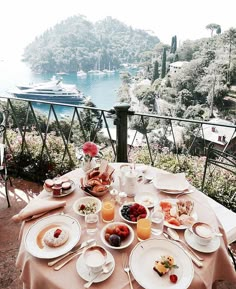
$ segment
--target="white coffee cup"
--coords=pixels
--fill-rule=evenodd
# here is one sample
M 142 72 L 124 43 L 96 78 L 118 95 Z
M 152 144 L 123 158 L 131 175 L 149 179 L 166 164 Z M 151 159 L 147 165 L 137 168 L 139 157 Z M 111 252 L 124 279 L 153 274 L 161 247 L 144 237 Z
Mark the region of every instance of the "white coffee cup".
M 214 237 L 214 233 L 212 228 L 209 224 L 201 222 L 197 222 L 192 225 L 191 230 L 196 241 L 198 243 L 201 245 L 208 245 L 213 238 Z
M 83 254 L 83 256 L 85 263 L 89 270 L 95 273 L 101 271 L 103 266 L 106 262 L 107 258 L 107 252 L 103 247 L 99 246 L 92 246 L 88 248 L 87 248 Z

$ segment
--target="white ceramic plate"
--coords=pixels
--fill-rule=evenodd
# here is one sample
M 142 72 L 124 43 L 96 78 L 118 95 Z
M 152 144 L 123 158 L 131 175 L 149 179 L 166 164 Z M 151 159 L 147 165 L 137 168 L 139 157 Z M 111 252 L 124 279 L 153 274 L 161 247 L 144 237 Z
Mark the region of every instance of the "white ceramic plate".
M 167 227 L 175 229 L 184 229 L 189 228 L 185 225 L 182 225 L 178 226 L 168 223 L 165 219 L 164 221 L 164 225 Z M 197 221 L 198 217 L 198 216 L 194 208 L 193 209 L 193 210 L 190 216 L 196 221 Z M 169 203 L 174 204 L 178 201 L 180 200 L 178 199 L 162 199 L 164 200 L 160 200 L 162 201 L 171 202 Z
M 121 211 L 123 207 L 123 206 L 128 205 L 134 204 L 137 203 L 141 205 L 140 203 L 136 202 L 128 202 L 130 203 L 126 203 L 122 205 L 119 209 L 119 214 L 122 220 L 123 220 L 128 223 L 133 224 L 137 224 L 137 220 L 136 222 L 132 221 L 129 220 L 124 217 L 123 216 L 121 212 Z M 148 218 L 150 214 L 149 210 L 146 206 L 142 205 L 144 207 L 145 207 L 147 215 L 146 214 L 146 218 Z
M 156 175 L 157 176 L 153 179 L 153 183 L 156 188 L 161 191 L 164 191 L 165 193 L 174 194 L 179 194 L 183 191 L 187 190 L 188 189 L 190 185 L 188 181 L 185 178 L 185 174 L 183 173 L 172 174 L 168 173 L 160 173 Z
M 194 274 L 194 270 L 192 262 L 183 250 L 183 249 L 173 242 L 169 240 L 157 239 L 149 239 L 144 241 L 140 242 L 135 246 L 130 255 L 130 267 L 132 274 L 136 280 L 143 288 L 150 289 L 154 289 L 158 288 L 165 289 L 169 288 L 174 289 L 184 289 L 188 288 L 192 281 Z M 176 284 L 171 283 L 169 279 L 169 275 L 167 274 L 161 277 L 153 269 L 156 260 L 161 259 L 159 258 L 164 255 L 170 255 L 174 257 L 175 263 L 179 268 L 174 270 L 174 274 L 178 275 L 178 280 Z
M 80 277 L 87 281 L 89 281 L 93 279 L 97 273 L 90 272 L 90 271 L 85 264 L 84 259 L 82 254 L 78 259 L 76 263 L 76 270 Z M 107 251 L 107 262 L 111 261 L 113 262 L 113 266 L 112 270 L 108 273 L 99 275 L 94 281 L 94 283 L 102 282 L 103 281 L 109 278 L 113 272 L 115 268 L 115 261 L 111 253 Z
M 134 198 L 135 202 L 139 203 L 147 207 L 147 208 L 151 208 L 157 205 L 159 200 L 156 194 L 152 192 L 139 192 L 141 193 L 137 193 Z
M 81 227 L 78 221 L 74 218 L 67 215 L 52 215 L 41 219 L 32 225 L 29 229 L 25 236 L 25 247 L 28 252 L 32 255 L 39 258 L 48 259 L 54 258 L 60 256 L 69 251 L 77 244 L 80 238 L 81 234 Z M 50 229 L 50 226 L 55 226 L 53 225 L 61 227 L 68 231 L 69 237 L 65 244 L 61 246 L 53 248 L 45 245 L 41 249 L 38 240 L 39 233 L 46 228 Z
M 184 234 L 185 239 L 189 246 L 190 246 L 194 249 L 200 252 L 206 253 L 210 253 L 214 252 L 219 249 L 220 243 L 220 238 L 216 236 L 216 237 L 212 239 L 208 245 L 201 245 L 198 243 L 196 241 L 192 233 L 187 229 Z
M 112 249 L 116 249 L 117 250 L 126 248 L 133 242 L 134 238 L 134 232 L 132 228 L 127 224 L 123 222 L 113 222 L 104 226 L 101 231 L 100 236 L 103 243 L 103 244 Z M 120 247 L 116 247 L 109 244 L 105 239 L 105 232 L 108 227 L 116 226 L 117 225 L 124 225 L 128 227 L 130 232 L 129 236 L 125 239 L 126 240 L 121 241 L 121 245 Z
M 54 197 L 57 198 L 63 197 L 68 195 L 72 193 L 75 189 L 75 183 L 71 180 L 70 179 L 71 187 L 67 190 L 62 190 L 62 193 L 59 195 L 53 195 L 52 192 L 48 192 L 48 191 L 44 189 L 45 191 Z
M 87 205 L 88 203 L 92 204 L 90 203 L 95 203 L 96 205 L 96 209 L 95 213 L 96 213 L 100 212 L 102 204 L 100 200 L 98 198 L 94 197 L 86 196 L 88 197 L 82 197 L 75 201 L 73 205 L 73 209 L 75 213 L 81 216 L 85 216 L 87 214 L 84 214 L 79 211 L 80 205 L 85 204 L 83 205 Z

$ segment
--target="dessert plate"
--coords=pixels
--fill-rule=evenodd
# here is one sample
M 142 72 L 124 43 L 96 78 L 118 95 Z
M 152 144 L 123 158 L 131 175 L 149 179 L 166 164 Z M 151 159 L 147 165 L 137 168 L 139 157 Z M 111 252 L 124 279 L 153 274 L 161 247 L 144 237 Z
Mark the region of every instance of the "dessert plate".
M 25 245 L 26 250 L 32 255 L 38 258 L 49 259 L 54 258 L 60 256 L 69 251 L 77 244 L 80 238 L 81 234 L 81 227 L 78 221 L 74 218 L 70 216 L 66 215 L 52 215 L 41 219 L 32 225 L 28 230 L 26 234 L 24 239 Z M 45 233 L 53 227 L 61 227 L 69 232 L 69 237 L 67 241 L 62 245 L 58 247 L 48 247 L 43 243 L 42 239 Z
M 89 281 L 93 279 L 98 273 L 94 273 L 89 270 L 85 264 L 84 259 L 82 254 L 78 259 L 76 263 L 76 270 L 80 277 L 87 281 Z M 115 268 L 115 262 L 114 258 L 110 252 L 108 250 L 107 253 L 107 262 L 112 261 L 113 265 L 112 269 L 106 274 L 102 274 L 97 277 L 94 281 L 94 283 L 102 282 L 103 281 L 109 278 L 113 272 Z
M 150 289 L 154 289 L 158 288 L 167 289 L 172 288 L 179 289 L 188 288 L 192 281 L 194 274 L 194 270 L 192 262 L 183 249 L 173 242 L 169 240 L 157 239 L 149 239 L 144 241 L 140 242 L 135 246 L 130 255 L 130 268 L 133 275 L 135 279 L 143 288 Z M 169 255 L 174 257 L 175 263 L 179 268 L 174 270 L 174 274 L 178 275 L 178 282 L 175 284 L 171 283 L 169 277 L 169 273 L 161 277 L 153 269 L 156 260 L 160 259 L 163 255 Z
M 151 192 L 140 192 L 139 194 L 138 192 L 134 198 L 135 202 L 136 202 L 145 206 L 148 208 L 151 208 L 157 205 L 159 200 L 155 193 Z
M 185 229 L 189 227 L 185 225 L 176 226 L 178 225 L 171 224 L 165 220 L 164 221 L 164 225 L 167 227 L 175 229 Z M 177 204 L 175 203 L 179 201 L 179 199 L 173 199 L 169 198 L 171 199 L 163 199 L 160 201 L 168 202 L 172 204 Z M 193 210 L 190 215 L 196 222 L 198 218 L 198 216 L 194 208 L 193 209 Z M 165 216 L 165 212 L 163 212 L 164 214 Z
M 187 229 L 184 234 L 185 239 L 188 245 L 192 247 L 194 249 L 200 252 L 205 253 L 210 253 L 214 252 L 219 249 L 220 243 L 220 238 L 216 236 L 212 239 L 208 245 L 201 245 L 197 243 L 192 233 Z

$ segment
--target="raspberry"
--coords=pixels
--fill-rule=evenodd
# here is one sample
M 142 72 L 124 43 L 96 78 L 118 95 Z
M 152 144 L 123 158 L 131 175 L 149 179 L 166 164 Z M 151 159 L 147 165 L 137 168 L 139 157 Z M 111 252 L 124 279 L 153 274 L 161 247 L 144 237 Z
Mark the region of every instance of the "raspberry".
M 172 274 L 168 277 L 170 277 L 170 280 L 172 283 L 176 283 L 178 279 L 177 275 L 173 274 Z
M 54 237 L 57 238 L 58 238 L 62 231 L 63 230 L 57 229 L 56 230 L 54 233 Z

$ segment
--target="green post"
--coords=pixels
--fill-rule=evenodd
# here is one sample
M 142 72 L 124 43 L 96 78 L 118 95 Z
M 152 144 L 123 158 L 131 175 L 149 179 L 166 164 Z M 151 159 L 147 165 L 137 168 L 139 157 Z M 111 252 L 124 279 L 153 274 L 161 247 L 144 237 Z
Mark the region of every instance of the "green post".
M 126 103 L 119 103 L 114 106 L 114 108 L 116 112 L 116 118 L 114 122 L 116 126 L 116 161 L 119 162 L 128 162 L 127 150 L 127 146 L 128 128 L 127 121 L 128 111 L 130 107 L 130 105 Z

